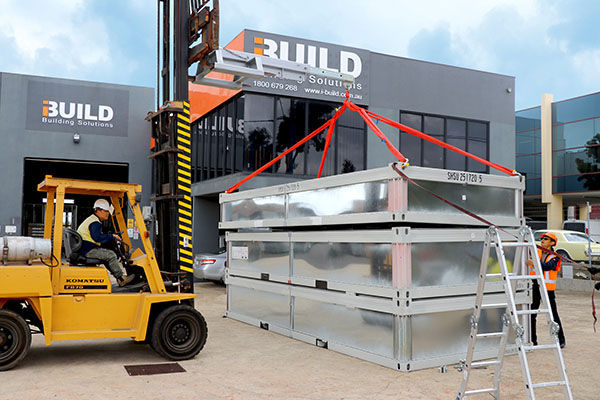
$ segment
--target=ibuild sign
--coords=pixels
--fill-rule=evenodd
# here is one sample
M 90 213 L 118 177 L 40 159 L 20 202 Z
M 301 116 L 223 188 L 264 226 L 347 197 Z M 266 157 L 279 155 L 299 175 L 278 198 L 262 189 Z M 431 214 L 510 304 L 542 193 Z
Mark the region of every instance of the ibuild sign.
M 325 43 L 255 31 L 245 30 L 244 35 L 244 51 L 278 59 L 292 61 L 331 71 L 346 73 L 354 76 L 355 82 L 351 90 L 352 101 L 359 104 L 368 104 L 369 99 L 368 82 L 369 51 Z M 296 97 L 314 98 L 330 101 L 342 101 L 345 94 L 345 89 L 340 81 L 310 74 L 305 80 L 296 82 L 272 78 L 250 79 L 246 82 L 252 86 L 246 90 Z
M 117 89 L 70 85 L 46 82 L 30 81 L 28 85 L 27 110 L 27 118 L 26 129 L 33 131 L 52 131 L 115 136 L 127 136 L 129 105 L 129 93 L 124 90 Z

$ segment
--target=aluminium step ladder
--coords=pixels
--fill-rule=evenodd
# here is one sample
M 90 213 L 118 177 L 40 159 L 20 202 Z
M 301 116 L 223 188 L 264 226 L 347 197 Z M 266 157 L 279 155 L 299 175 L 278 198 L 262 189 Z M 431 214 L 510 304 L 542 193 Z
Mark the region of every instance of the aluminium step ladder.
M 522 376 L 526 389 L 528 399 L 535 399 L 534 389 L 545 387 L 558 386 L 563 387 L 565 399 L 573 399 L 557 334 L 559 329 L 558 324 L 553 321 L 552 313 L 534 238 L 530 228 L 522 227 L 519 231 L 519 237 L 518 241 L 502 242 L 498 228 L 492 226 L 488 230 L 484 244 L 475 306 L 473 315 L 471 319 L 471 328 L 470 339 L 463 371 L 463 379 L 456 399 L 460 400 L 468 396 L 487 393 L 496 399 L 500 399 L 500 378 L 509 334 L 512 328 L 515 333 L 515 342 L 520 360 Z M 533 383 L 527 357 L 527 351 L 551 349 L 554 351 L 560 381 Z M 519 315 L 524 320 L 535 314 L 545 314 L 553 343 L 540 345 L 529 345 L 525 342 L 526 338 L 524 324 L 519 323 Z M 539 310 L 517 310 L 515 300 L 515 288 L 518 281 L 527 282 L 537 280 L 540 289 L 541 301 Z M 478 333 L 478 323 L 482 309 L 493 309 L 503 308 L 507 309 L 502 318 L 503 328 L 501 332 L 483 333 Z M 498 355 L 496 359 L 477 362 L 473 362 L 476 340 L 483 338 L 500 338 Z M 468 381 L 472 369 L 480 367 L 494 366 L 493 387 L 484 389 L 467 390 Z M 487 278 L 502 278 L 507 302 L 494 304 L 483 304 L 483 297 L 485 285 Z M 488 273 L 488 260 L 490 255 L 491 247 L 495 248 L 498 263 L 500 267 L 500 273 Z M 515 255 L 512 273 L 508 271 L 504 250 L 507 247 L 515 247 Z M 529 268 L 524 261 L 528 258 L 533 260 L 536 275 L 529 275 Z

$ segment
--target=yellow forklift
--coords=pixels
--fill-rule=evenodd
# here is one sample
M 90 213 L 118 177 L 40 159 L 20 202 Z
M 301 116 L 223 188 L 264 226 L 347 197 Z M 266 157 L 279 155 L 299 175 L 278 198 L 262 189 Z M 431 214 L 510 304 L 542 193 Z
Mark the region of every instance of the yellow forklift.
M 2 256 L 0 267 L 0 371 L 12 368 L 26 356 L 31 343 L 31 326 L 44 335 L 46 345 L 62 340 L 113 338 L 128 338 L 148 342 L 159 355 L 171 360 L 191 359 L 201 351 L 207 339 L 207 327 L 204 318 L 193 306 L 194 293 L 184 293 L 183 283 L 179 273 L 160 272 L 139 205 L 142 187 L 134 184 L 64 179 L 47 176 L 38 186 L 38 191 L 46 192 L 47 199 L 45 215 L 44 240 L 25 237 L 0 237 Z M 114 207 L 113 221 L 117 230 L 122 232 L 122 251 L 117 251 L 128 274 L 135 273 L 138 279 L 127 286 L 111 285 L 107 269 L 99 265 L 99 260 L 89 259 L 77 253 L 82 241 L 76 231 L 62 226 L 65 194 L 88 195 L 110 199 Z M 132 249 L 123 210 L 126 206 L 130 208 L 144 249 Z

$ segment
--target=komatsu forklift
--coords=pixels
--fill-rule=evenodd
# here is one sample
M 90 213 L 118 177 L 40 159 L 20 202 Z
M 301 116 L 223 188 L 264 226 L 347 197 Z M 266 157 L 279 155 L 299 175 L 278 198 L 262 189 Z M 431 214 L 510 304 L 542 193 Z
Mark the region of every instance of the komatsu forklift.
M 78 180 L 46 176 L 37 189 L 47 194 L 43 239 L 10 236 L 0 237 L 2 256 L 0 263 L 0 371 L 12 368 L 25 357 L 30 347 L 32 330 L 44 334 L 46 346 L 60 340 L 112 338 L 128 338 L 147 343 L 160 355 L 171 360 L 191 359 L 201 351 L 207 340 L 207 325 L 202 315 L 194 308 L 193 277 L 191 171 L 192 143 L 188 82 L 232 89 L 241 89 L 249 78 L 272 77 L 301 81 L 312 75 L 341 81 L 347 89 L 355 82 L 352 75 L 255 54 L 220 48 L 218 44 L 219 0 L 212 0 L 212 9 L 206 4 L 211 0 L 157 0 L 159 12 L 158 38 L 162 40 L 158 69 L 157 111 L 145 117 L 151 122 L 152 197 L 155 212 L 154 249 L 140 209 L 142 186 L 134 184 Z M 90 259 L 78 253 L 83 241 L 76 231 L 62 226 L 65 194 L 88 195 L 110 199 L 114 208 L 114 225 L 123 235 L 123 240 L 115 249 L 127 273 L 137 275 L 132 284 L 122 287 L 111 284 L 107 269 L 100 265 L 100 260 Z M 132 214 L 143 245 L 141 249 L 133 249 L 123 214 L 128 209 Z M 231 79 L 217 79 L 208 74 L 213 71 L 227 74 Z M 188 71 L 196 63 L 196 76 L 188 76 Z
M 207 325 L 202 315 L 193 306 L 194 293 L 183 293 L 182 286 L 185 282 L 179 274 L 160 271 L 140 208 L 141 186 L 133 184 L 65 179 L 46 176 L 37 189 L 47 194 L 43 239 L 24 237 L 1 237 L 2 265 L 0 265 L 0 371 L 12 368 L 26 356 L 31 343 L 32 327 L 44 335 L 46 345 L 62 340 L 113 338 L 131 338 L 137 341 L 148 342 L 159 355 L 171 360 L 191 359 L 201 351 L 207 339 Z M 107 269 L 100 265 L 99 260 L 89 259 L 77 253 L 83 241 L 76 231 L 63 227 L 64 198 L 68 194 L 88 195 L 110 199 L 114 208 L 115 228 L 122 232 L 121 250 L 116 249 L 128 274 L 136 274 L 136 281 L 125 287 L 111 284 Z M 132 249 L 123 210 L 129 208 L 141 238 L 142 248 Z

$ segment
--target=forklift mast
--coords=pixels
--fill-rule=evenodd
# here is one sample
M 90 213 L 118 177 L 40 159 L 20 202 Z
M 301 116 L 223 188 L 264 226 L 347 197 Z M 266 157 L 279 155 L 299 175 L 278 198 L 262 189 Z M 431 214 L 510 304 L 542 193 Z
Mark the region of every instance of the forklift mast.
M 190 127 L 190 105 L 188 99 L 188 82 L 230 89 L 240 89 L 248 85 L 245 81 L 250 78 L 272 77 L 301 81 L 312 75 L 341 81 L 347 90 L 352 86 L 354 79 L 352 75 L 314 67 L 305 64 L 248 53 L 219 48 L 219 0 L 158 0 L 157 23 L 158 27 L 157 100 L 157 110 L 146 118 L 152 122 L 151 146 L 153 165 L 152 200 L 154 204 L 155 218 L 154 240 L 156 256 L 163 270 L 174 273 L 181 272 L 192 275 L 193 269 L 192 226 L 191 159 L 192 137 Z M 214 71 L 229 75 L 230 79 L 217 79 L 207 74 Z M 188 69 L 196 63 L 196 74 L 188 77 Z
M 155 225 L 153 233 L 156 256 L 159 264 L 164 271 L 175 273 L 181 272 L 187 274 L 189 281 L 193 281 L 192 212 L 191 173 L 191 152 L 190 107 L 188 99 L 188 68 L 197 61 L 201 63 L 205 56 L 218 47 L 218 0 L 213 0 L 213 9 L 205 7 L 209 0 L 157 0 L 157 53 L 157 111 L 149 114 L 147 119 L 151 121 L 152 129 L 151 141 L 152 177 L 152 201 L 154 205 Z

